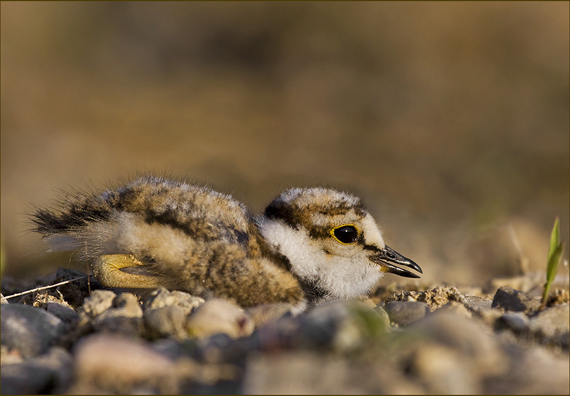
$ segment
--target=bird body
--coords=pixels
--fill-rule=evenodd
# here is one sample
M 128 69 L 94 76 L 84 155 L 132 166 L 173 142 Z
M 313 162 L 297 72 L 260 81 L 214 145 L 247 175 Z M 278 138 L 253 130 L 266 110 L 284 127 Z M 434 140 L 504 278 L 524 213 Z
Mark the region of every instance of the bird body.
M 393 264 L 403 265 L 421 272 L 421 267 L 386 247 L 378 227 L 359 199 L 350 194 L 324 188 L 288 189 L 280 195 L 257 217 L 252 216 L 244 205 L 233 198 L 207 188 L 147 175 L 121 187 L 94 194 L 78 194 L 67 198 L 58 214 L 49 210 L 38 210 L 32 217 L 36 231 L 44 235 L 54 250 L 76 250 L 80 259 L 90 264 L 95 277 L 107 287 L 154 288 L 159 286 L 186 291 L 198 296 L 230 299 L 245 307 L 266 303 L 286 302 L 295 305 L 300 312 L 309 304 L 331 299 L 356 297 L 368 293 L 386 271 L 412 277 L 418 276 Z

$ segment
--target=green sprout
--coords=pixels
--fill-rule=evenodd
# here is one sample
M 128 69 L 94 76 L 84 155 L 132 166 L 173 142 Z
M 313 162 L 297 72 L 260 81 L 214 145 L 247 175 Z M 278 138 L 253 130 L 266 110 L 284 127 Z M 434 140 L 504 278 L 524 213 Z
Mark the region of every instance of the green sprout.
M 559 264 L 564 250 L 564 244 L 560 242 L 560 238 L 559 221 L 558 216 L 555 221 L 550 240 L 550 246 L 548 255 L 547 270 L 547 280 L 544 287 L 544 291 L 542 299 L 542 307 L 546 306 L 546 304 L 551 287 L 558 269 Z

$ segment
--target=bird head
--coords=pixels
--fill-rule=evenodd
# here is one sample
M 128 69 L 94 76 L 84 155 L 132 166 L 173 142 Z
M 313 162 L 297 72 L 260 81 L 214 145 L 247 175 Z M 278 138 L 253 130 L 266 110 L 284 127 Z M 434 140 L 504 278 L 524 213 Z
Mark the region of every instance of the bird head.
M 300 279 L 301 283 L 320 291 L 328 298 L 351 298 L 368 293 L 385 272 L 407 277 L 418 278 L 409 268 L 421 273 L 421 269 L 417 264 L 396 252 L 385 244 L 379 226 L 364 206 L 359 198 L 347 193 L 325 188 L 293 188 L 285 191 L 270 204 L 258 221 L 261 233 L 272 249 L 287 259 L 292 273 Z

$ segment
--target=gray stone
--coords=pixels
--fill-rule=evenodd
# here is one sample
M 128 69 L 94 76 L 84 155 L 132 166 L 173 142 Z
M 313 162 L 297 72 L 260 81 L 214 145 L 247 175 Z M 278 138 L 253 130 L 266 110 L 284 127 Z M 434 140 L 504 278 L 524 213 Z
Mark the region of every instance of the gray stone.
M 492 304 L 492 308 L 500 308 L 506 311 L 523 312 L 530 314 L 539 310 L 540 308 L 540 303 L 537 299 L 533 299 L 529 297 L 524 293 L 508 287 L 501 287 L 496 291 Z
M 493 376 L 485 382 L 484 394 L 518 394 L 541 395 L 558 394 L 563 395 L 567 394 L 570 386 L 569 375 L 570 366 L 567 353 L 559 356 L 553 354 L 543 347 L 532 347 L 529 349 L 515 351 L 510 360 L 510 369 L 497 376 Z
M 422 302 L 402 301 L 391 301 L 384 306 L 384 309 L 387 313 L 391 322 L 400 326 L 406 326 L 416 322 L 423 318 L 429 311 L 427 304 Z
M 39 308 L 18 304 L 5 304 L 1 306 L 1 343 L 11 349 L 18 349 L 22 357 L 26 358 L 38 355 L 46 351 L 49 347 L 64 331 L 64 324 L 58 317 Z
M 460 315 L 469 318 L 473 317 L 472 316 L 472 312 L 468 310 L 464 304 L 456 301 L 449 301 L 449 302 L 438 310 L 443 311 L 445 311 Z
M 516 334 L 522 334 L 528 331 L 530 322 L 529 318 L 525 314 L 521 312 L 507 312 L 497 319 L 495 326 L 496 329 L 508 329 L 512 331 Z
M 107 309 L 95 318 L 93 323 L 96 330 L 101 331 L 109 331 L 115 333 L 121 333 L 127 335 L 132 335 L 136 336 L 142 333 L 143 327 L 143 311 L 135 295 L 131 293 L 121 293 L 113 299 L 111 308 Z
M 147 298 L 144 304 L 144 310 L 155 309 L 167 306 L 176 306 L 184 311 L 186 316 L 187 315 L 191 314 L 196 308 L 205 303 L 205 300 L 199 297 L 192 296 L 191 294 L 180 291 L 170 291 L 163 287 L 159 287 Z
M 351 378 L 350 366 L 347 361 L 337 357 L 326 357 L 313 353 L 305 352 L 289 353 L 274 355 L 254 355 L 248 360 L 244 389 L 244 394 L 362 394 L 367 392 L 356 380 Z
M 569 323 L 570 319 L 569 304 L 562 304 L 546 309 L 530 319 L 530 329 L 536 334 L 549 339 L 554 338 L 558 338 L 562 336 L 568 336 L 569 332 Z
M 188 319 L 186 326 L 186 330 L 195 337 L 199 338 L 203 338 L 222 333 L 234 338 L 248 336 L 254 331 L 254 323 L 244 312 L 240 307 L 225 300 L 219 299 L 212 299 L 200 306 Z
M 179 339 L 187 338 L 188 334 L 185 329 L 187 317 L 184 310 L 177 306 L 166 306 L 159 308 L 146 310 L 144 313 L 144 321 L 146 333 L 148 338 L 153 339 L 164 337 L 173 337 Z
M 178 386 L 174 362 L 151 348 L 149 344 L 143 341 L 108 333 L 100 333 L 83 338 L 76 346 L 74 350 L 75 364 L 75 375 L 76 381 L 68 391 L 69 394 L 86 393 L 106 393 L 129 394 L 135 389 L 144 388 L 150 393 L 162 393 L 171 394 L 178 393 Z
M 257 328 L 267 323 L 278 319 L 288 313 L 295 307 L 291 304 L 285 303 L 271 303 L 269 304 L 264 304 L 252 307 L 246 309 L 245 312 L 254 322 Z
M 70 384 L 72 377 L 72 357 L 67 351 L 61 348 L 55 347 L 49 350 L 46 354 L 29 359 L 24 362 L 16 364 L 2 365 L 1 376 L 2 390 L 2 394 L 43 394 L 47 393 L 62 394 Z
M 71 323 L 75 322 L 80 318 L 76 311 L 69 306 L 57 302 L 53 302 L 49 301 L 51 302 L 46 303 L 46 311 L 56 316 L 66 323 Z
M 433 342 L 456 351 L 475 374 L 479 376 L 490 375 L 499 375 L 507 366 L 507 362 L 491 330 L 479 322 L 453 313 L 438 310 L 420 321 L 408 327 L 409 330 L 426 337 Z
M 378 306 L 373 309 L 378 315 L 380 319 L 380 320 L 383 324 L 384 329 L 388 332 L 390 331 L 390 319 L 388 314 L 385 309 L 379 306 Z
M 356 301 L 339 300 L 320 304 L 306 314 L 299 317 L 298 322 L 298 331 L 293 325 L 289 337 L 292 344 L 303 345 L 312 349 L 332 349 L 345 352 L 359 348 L 369 339 L 389 332 L 389 321 L 386 320 L 386 316 L 381 308 L 371 308 L 362 302 Z M 286 322 L 278 321 L 284 324 Z
M 413 372 L 427 388 L 423 391 L 430 394 L 477 394 L 481 393 L 481 387 L 479 381 L 479 374 L 472 369 L 471 362 L 458 350 L 435 344 L 428 344 L 418 349 L 414 355 L 412 364 Z
M 477 296 L 473 296 L 469 295 L 470 296 L 465 296 L 464 301 L 464 305 L 471 311 L 477 311 L 491 309 L 492 307 L 492 300 L 485 298 Z
M 152 342 L 151 347 L 153 350 L 168 358 L 173 361 L 175 361 L 185 356 L 187 357 L 189 353 L 189 349 L 193 349 L 193 344 L 187 340 L 183 343 L 180 341 L 173 338 L 162 338 L 156 340 Z
M 78 312 L 83 322 L 87 322 L 90 319 L 94 318 L 98 316 L 108 309 L 112 307 L 116 294 L 109 290 L 94 290 L 91 294 L 86 300 L 85 298 L 84 304 L 79 308 Z

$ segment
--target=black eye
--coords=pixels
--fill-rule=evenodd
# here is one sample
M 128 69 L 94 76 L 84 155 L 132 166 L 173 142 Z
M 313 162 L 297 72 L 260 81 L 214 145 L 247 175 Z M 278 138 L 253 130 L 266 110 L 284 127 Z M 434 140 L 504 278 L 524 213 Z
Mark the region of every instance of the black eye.
M 350 244 L 356 242 L 358 235 L 358 231 L 354 226 L 350 225 L 346 225 L 333 229 L 333 234 L 336 239 L 342 243 L 346 244 Z

